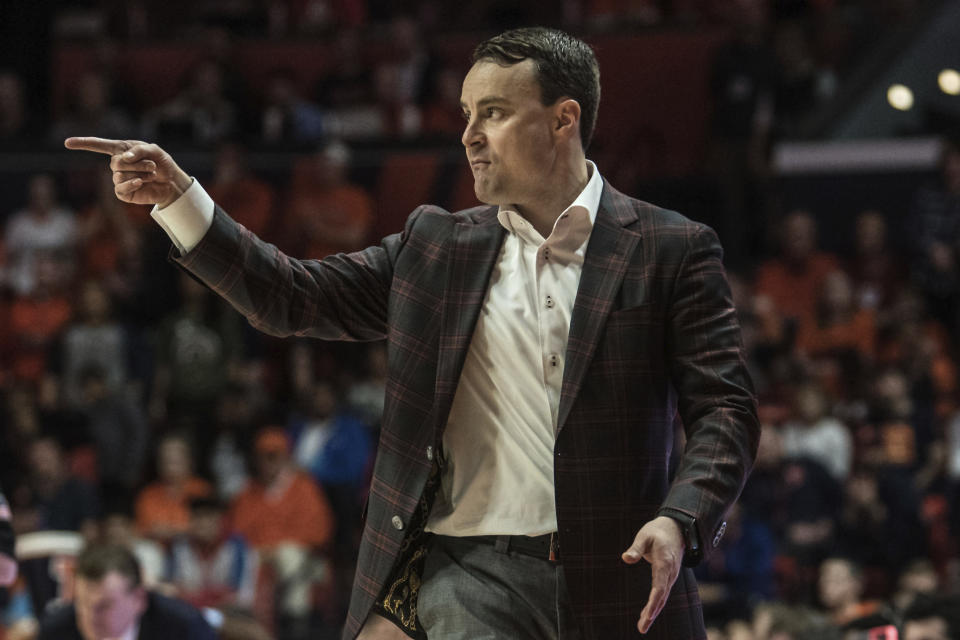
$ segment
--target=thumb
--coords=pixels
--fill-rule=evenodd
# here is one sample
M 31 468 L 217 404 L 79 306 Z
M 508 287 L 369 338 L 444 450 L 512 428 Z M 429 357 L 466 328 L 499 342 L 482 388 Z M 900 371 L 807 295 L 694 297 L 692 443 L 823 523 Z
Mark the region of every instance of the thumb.
M 650 543 L 650 538 L 641 532 L 636 537 L 633 543 L 621 556 L 623 561 L 628 564 L 635 564 L 649 551 Z

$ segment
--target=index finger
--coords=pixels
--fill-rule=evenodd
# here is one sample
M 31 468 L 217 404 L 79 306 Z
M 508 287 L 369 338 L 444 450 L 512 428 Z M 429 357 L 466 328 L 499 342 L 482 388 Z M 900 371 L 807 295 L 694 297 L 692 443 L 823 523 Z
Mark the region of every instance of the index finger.
M 74 150 L 82 150 L 95 152 L 110 155 L 118 154 L 126 150 L 130 146 L 123 141 L 96 137 L 70 137 L 65 140 L 64 144 L 66 148 Z

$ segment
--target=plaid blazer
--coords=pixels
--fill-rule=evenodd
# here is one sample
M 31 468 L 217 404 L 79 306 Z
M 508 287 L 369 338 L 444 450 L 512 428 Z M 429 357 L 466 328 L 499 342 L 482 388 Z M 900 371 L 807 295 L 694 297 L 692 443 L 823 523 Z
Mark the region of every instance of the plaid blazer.
M 722 252 L 713 230 L 680 215 L 628 197 L 606 184 L 586 254 L 571 322 L 559 410 L 555 457 L 555 483 L 560 547 L 573 607 L 587 638 L 609 640 L 638 637 L 636 622 L 649 594 L 651 575 L 647 563 L 629 566 L 619 559 L 643 524 L 663 506 L 692 516 L 705 547 L 716 546 L 724 530 L 723 515 L 739 494 L 754 459 L 759 435 L 755 401 L 742 354 L 739 328 L 722 264 Z M 332 340 L 388 340 L 388 373 L 382 428 L 344 638 L 354 638 L 374 606 L 417 637 L 416 604 L 424 521 L 433 497 L 441 437 L 471 338 L 505 233 L 493 205 L 452 213 L 422 205 L 408 217 L 404 230 L 363 251 L 312 261 L 293 260 L 235 223 L 218 207 L 211 228 L 196 249 L 176 260 L 232 303 L 255 327 L 270 334 L 308 336 Z M 699 597 L 691 569 L 684 569 L 647 637 L 674 640 L 705 638 Z M 677 417 L 685 427 L 686 445 L 676 469 L 669 469 Z

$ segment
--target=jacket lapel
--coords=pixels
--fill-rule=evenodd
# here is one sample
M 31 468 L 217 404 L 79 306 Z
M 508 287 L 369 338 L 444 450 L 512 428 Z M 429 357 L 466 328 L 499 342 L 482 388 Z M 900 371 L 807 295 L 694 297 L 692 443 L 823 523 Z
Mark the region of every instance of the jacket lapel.
M 604 327 L 640 239 L 642 234 L 624 227 L 637 223 L 636 209 L 627 197 L 605 183 L 596 220 L 588 245 L 571 319 L 558 414 L 558 432 L 563 426 L 578 393 Z
M 440 338 L 434 410 L 435 426 L 444 425 L 448 415 L 471 340 L 485 298 L 491 276 L 505 236 L 505 230 L 497 219 L 497 207 L 491 207 L 477 215 L 475 219 L 455 224 L 446 265 L 447 270 L 440 324 Z

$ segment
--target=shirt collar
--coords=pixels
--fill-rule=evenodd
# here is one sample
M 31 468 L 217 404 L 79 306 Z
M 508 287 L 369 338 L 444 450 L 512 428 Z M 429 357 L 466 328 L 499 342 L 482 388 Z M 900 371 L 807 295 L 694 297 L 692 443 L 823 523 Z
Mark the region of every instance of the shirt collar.
M 575 208 L 586 210 L 588 217 L 590 230 L 595 223 L 603 187 L 603 180 L 595 164 L 591 160 L 586 160 L 589 176 L 588 183 L 573 202 L 563 211 L 557 217 L 554 223 L 554 229 L 561 216 Z M 523 220 L 517 211 L 516 205 L 500 205 L 498 212 L 498 219 L 500 223 L 507 231 L 516 233 L 520 232 L 516 223 Z M 533 230 L 527 222 L 524 228 Z

